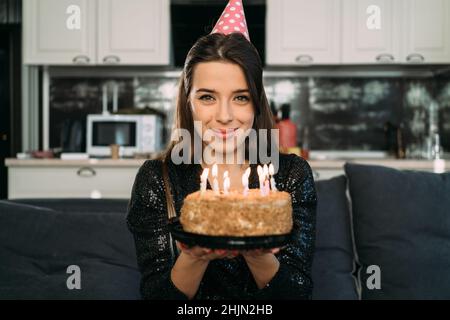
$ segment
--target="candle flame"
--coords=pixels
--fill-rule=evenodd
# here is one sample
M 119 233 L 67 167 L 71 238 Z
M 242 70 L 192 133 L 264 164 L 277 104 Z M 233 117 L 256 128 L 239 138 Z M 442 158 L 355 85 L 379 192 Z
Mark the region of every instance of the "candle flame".
M 257 171 L 259 178 L 260 176 L 260 179 L 263 174 L 263 170 L 261 166 L 259 164 L 257 167 Z
M 248 177 L 247 178 L 249 177 L 251 172 L 251 168 L 249 167 L 248 167 L 245 172 L 244 175 Z
M 218 169 L 217 164 L 214 164 L 212 168 L 212 175 L 213 177 L 217 177 L 218 173 Z
M 265 177 L 267 177 L 269 173 L 268 167 L 267 164 L 264 164 L 263 169 L 263 173 Z
M 209 168 L 205 168 L 202 173 L 201 176 L 201 180 L 203 181 L 207 179 L 209 172 Z
M 274 174 L 274 167 L 272 163 L 269 165 L 269 173 L 272 177 Z
M 224 180 L 225 179 L 229 177 L 229 175 L 228 171 L 225 171 L 223 175 Z
M 248 184 L 248 178 L 245 173 L 242 175 L 242 184 L 245 188 Z

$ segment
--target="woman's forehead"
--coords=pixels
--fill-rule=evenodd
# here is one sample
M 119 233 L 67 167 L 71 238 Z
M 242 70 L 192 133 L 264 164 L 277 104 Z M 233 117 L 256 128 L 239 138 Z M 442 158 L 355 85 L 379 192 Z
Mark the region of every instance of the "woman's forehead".
M 234 91 L 236 90 L 247 89 L 247 84 L 244 72 L 239 65 L 227 62 L 220 62 L 206 62 L 197 64 L 194 70 L 193 86 L 197 88 L 205 88 L 217 91 L 226 90 Z

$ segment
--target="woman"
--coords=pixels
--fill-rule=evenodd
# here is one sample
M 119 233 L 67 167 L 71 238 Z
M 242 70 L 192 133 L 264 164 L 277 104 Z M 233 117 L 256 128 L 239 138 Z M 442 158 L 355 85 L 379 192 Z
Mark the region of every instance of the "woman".
M 279 169 L 275 179 L 278 189 L 290 192 L 292 199 L 295 236 L 292 243 L 281 249 L 238 252 L 195 247 L 188 248 L 182 244 L 174 245 L 168 230 L 168 216 L 178 215 L 184 199 L 188 194 L 199 190 L 201 171 L 208 164 L 174 164 L 171 158 L 173 142 L 160 160 L 148 160 L 141 167 L 136 177 L 129 206 L 128 225 L 135 238 L 138 262 L 142 274 L 141 291 L 144 298 L 155 299 L 309 299 L 312 291 L 311 268 L 314 247 L 316 196 L 311 169 L 306 161 L 294 155 L 279 155 Z M 193 136 L 211 130 L 219 138 L 227 139 L 229 133 L 239 129 L 272 129 L 272 117 L 263 86 L 261 61 L 255 47 L 240 33 L 223 34 L 215 33 L 200 38 L 188 53 L 180 83 L 178 96 L 175 127 L 188 130 Z M 248 160 L 243 164 L 219 164 L 219 176 L 228 169 L 232 189 L 240 190 L 241 176 L 249 165 Z M 254 164 L 249 181 L 249 188 L 257 188 L 259 183 Z M 236 153 L 238 148 L 227 149 L 212 145 L 215 153 Z M 196 133 L 193 121 L 200 121 L 202 129 Z M 247 160 L 249 150 L 247 145 Z

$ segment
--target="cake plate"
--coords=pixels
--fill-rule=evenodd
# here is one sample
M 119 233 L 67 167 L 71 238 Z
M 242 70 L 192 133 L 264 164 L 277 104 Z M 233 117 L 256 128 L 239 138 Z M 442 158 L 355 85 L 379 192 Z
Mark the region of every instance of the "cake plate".
M 242 250 L 263 249 L 281 248 L 287 245 L 292 240 L 292 233 L 283 235 L 261 236 L 238 237 L 201 235 L 187 232 L 185 232 L 178 218 L 172 218 L 169 223 L 169 229 L 174 239 L 189 246 L 198 246 L 206 248 L 217 249 Z

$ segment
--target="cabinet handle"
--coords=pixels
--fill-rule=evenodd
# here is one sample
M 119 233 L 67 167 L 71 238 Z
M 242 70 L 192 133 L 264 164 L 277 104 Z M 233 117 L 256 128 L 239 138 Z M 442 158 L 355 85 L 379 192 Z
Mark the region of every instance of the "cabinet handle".
M 376 61 L 379 62 L 394 62 L 395 60 L 394 56 L 391 54 L 380 54 L 376 56 Z
M 312 63 L 313 61 L 313 57 L 310 55 L 300 55 L 296 57 L 295 61 L 298 63 L 305 64 Z
M 95 170 L 90 167 L 82 167 L 77 171 L 77 175 L 81 177 L 92 177 L 96 175 L 96 174 Z
M 78 64 L 88 64 L 90 62 L 90 58 L 88 56 L 84 55 L 78 55 L 73 58 L 73 63 Z
M 406 59 L 408 63 L 409 62 L 423 62 L 425 61 L 425 57 L 423 55 L 416 53 L 412 53 L 414 54 L 409 54 Z
M 120 58 L 118 56 L 114 55 L 108 55 L 103 58 L 103 62 L 106 63 L 112 64 L 116 64 L 120 63 Z

